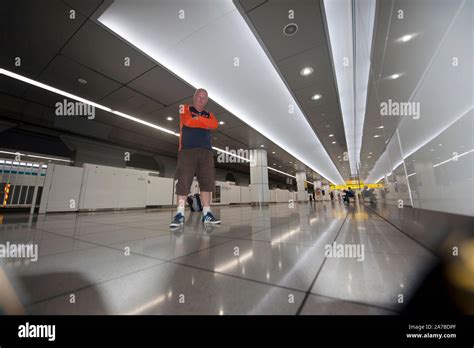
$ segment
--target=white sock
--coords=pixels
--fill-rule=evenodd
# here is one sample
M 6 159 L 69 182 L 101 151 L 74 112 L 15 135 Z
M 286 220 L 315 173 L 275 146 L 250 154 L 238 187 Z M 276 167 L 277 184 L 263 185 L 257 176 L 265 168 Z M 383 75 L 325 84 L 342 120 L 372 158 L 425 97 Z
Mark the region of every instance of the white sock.
M 203 207 L 203 213 L 204 217 L 208 212 L 211 212 L 210 207 L 211 206 L 206 206 L 208 207 Z
M 185 209 L 184 207 L 178 207 L 177 209 L 177 213 L 181 213 L 184 217 Z

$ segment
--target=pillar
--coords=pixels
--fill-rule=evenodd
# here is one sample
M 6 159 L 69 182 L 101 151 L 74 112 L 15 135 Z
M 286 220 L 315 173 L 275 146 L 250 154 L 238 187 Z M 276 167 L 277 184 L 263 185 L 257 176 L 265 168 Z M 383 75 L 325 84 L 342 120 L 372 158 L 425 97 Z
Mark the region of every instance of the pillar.
M 316 201 L 322 201 L 322 194 L 321 192 L 322 188 L 322 184 L 321 180 L 317 180 L 313 182 L 315 183 L 314 184 L 315 196 Z
M 250 177 L 251 197 L 251 201 L 252 205 L 268 205 L 270 199 L 270 195 L 268 177 L 267 157 L 267 153 L 266 149 L 251 149 L 250 152 Z
M 306 176 L 306 172 L 304 171 L 300 171 L 296 172 L 297 192 L 297 201 L 301 202 L 306 201 L 308 201 L 308 195 L 305 186 Z

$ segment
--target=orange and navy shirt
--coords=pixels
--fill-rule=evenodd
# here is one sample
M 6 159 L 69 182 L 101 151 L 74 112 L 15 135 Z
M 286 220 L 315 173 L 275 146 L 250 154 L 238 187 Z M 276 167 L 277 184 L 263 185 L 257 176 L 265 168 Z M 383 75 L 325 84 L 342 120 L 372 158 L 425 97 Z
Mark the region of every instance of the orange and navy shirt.
M 212 150 L 211 139 L 211 134 L 210 130 L 218 128 L 218 122 L 213 113 L 205 110 L 200 112 L 192 106 L 184 105 L 184 109 L 180 117 L 180 131 L 179 150 L 183 149 L 202 148 Z

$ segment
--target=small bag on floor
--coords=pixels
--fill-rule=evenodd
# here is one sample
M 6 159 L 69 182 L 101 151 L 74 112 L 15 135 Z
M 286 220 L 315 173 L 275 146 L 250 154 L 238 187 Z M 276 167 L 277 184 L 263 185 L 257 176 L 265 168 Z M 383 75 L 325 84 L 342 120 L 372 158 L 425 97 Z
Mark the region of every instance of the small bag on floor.
M 201 202 L 200 196 L 199 194 L 195 194 L 193 200 L 193 211 L 201 212 L 203 210 Z

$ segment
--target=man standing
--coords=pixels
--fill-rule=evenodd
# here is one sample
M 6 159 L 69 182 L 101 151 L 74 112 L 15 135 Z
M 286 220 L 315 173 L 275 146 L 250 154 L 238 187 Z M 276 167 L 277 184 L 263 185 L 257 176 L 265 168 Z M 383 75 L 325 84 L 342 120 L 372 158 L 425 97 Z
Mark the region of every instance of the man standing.
M 210 210 L 211 194 L 215 188 L 215 173 L 210 130 L 218 128 L 218 122 L 214 115 L 204 109 L 208 101 L 208 93 L 204 88 L 197 89 L 193 97 L 194 103 L 192 106 L 186 105 L 180 111 L 180 136 L 179 143 L 178 162 L 175 177 L 178 181 L 176 185 L 176 192 L 178 199 L 178 206 L 176 214 L 170 224 L 170 228 L 176 228 L 182 226 L 185 221 L 184 213 L 186 196 L 188 196 L 194 176 L 196 176 L 199 184 L 203 211 L 202 222 L 209 224 L 220 224 L 220 220 L 215 217 Z

